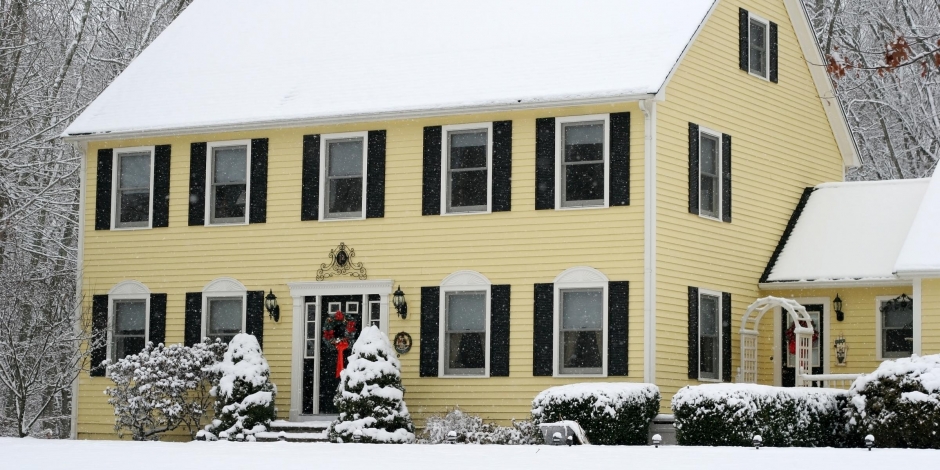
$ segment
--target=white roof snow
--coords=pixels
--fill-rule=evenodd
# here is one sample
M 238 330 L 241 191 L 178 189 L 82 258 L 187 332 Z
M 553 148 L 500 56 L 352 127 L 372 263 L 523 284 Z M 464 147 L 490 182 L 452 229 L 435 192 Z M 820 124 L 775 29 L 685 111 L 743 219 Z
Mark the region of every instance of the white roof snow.
M 809 198 L 766 281 L 866 281 L 895 279 L 895 264 L 931 180 L 925 179 L 865 182 L 824 183 L 818 186 Z
M 935 170 L 910 230 L 900 252 L 894 268 L 899 276 L 915 276 L 919 274 L 926 274 L 935 277 L 940 273 L 940 170 Z
M 196 0 L 66 129 L 66 135 L 151 133 L 188 130 L 324 122 L 439 113 L 449 111 L 629 99 L 658 92 L 716 0 L 596 0 L 588 2 L 560 0 L 476 0 L 472 2 L 359 0 L 355 2 L 292 0 Z

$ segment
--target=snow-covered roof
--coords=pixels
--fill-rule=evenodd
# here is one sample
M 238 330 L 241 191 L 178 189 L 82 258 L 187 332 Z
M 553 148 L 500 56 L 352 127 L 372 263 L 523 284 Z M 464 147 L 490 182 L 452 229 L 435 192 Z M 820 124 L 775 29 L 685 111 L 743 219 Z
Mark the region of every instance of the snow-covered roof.
M 801 281 L 805 282 L 880 281 L 896 280 L 895 265 L 928 187 L 929 179 L 826 183 L 816 187 L 809 196 L 801 210 L 797 209 L 795 225 L 784 234 L 779 253 L 772 259 L 764 282 Z
M 933 277 L 940 275 L 940 169 L 935 170 L 913 223 L 902 247 L 895 266 L 895 270 L 899 276 L 912 277 L 922 275 Z
M 382 0 L 332 1 L 282 0 L 196 0 L 66 129 L 66 135 L 151 133 L 244 126 L 326 122 L 510 107 L 636 99 L 659 91 L 716 0 L 596 0 L 588 2 L 560 0 L 475 0 L 469 3 L 432 0 Z

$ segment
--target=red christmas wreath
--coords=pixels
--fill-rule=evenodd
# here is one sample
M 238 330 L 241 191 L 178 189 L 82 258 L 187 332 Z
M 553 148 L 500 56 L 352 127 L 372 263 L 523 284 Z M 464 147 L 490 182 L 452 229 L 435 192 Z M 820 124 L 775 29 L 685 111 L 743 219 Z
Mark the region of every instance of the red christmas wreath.
M 328 316 L 324 323 L 322 334 L 322 339 L 333 347 L 337 352 L 336 378 L 340 377 L 340 374 L 344 368 L 344 352 L 354 344 L 359 334 L 357 328 L 357 322 L 347 318 L 341 311 L 337 311 L 332 315 Z
M 795 327 L 796 323 L 792 323 L 785 333 L 788 345 L 788 350 L 790 354 L 796 354 L 796 346 Z M 811 321 L 813 332 L 812 340 L 814 343 L 818 341 L 819 335 L 819 331 L 817 327 L 813 321 Z M 800 326 L 805 327 L 806 326 L 805 321 L 800 321 Z

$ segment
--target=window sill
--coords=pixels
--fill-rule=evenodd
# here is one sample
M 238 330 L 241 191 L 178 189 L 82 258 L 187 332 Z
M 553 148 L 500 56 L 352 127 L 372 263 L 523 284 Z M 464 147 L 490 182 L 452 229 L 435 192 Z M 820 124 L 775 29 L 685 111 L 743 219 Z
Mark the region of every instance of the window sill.
M 115 227 L 111 228 L 111 231 L 132 231 L 147 230 L 151 230 L 152 226 L 148 224 L 148 226 L 134 227 Z
M 601 209 L 605 209 L 609 208 L 609 204 L 599 204 L 597 205 L 571 206 L 560 206 L 556 207 L 556 210 L 562 210 L 560 211 L 569 210 L 582 210 Z
M 325 216 L 319 221 L 324 222 L 339 222 L 346 221 L 365 220 L 367 217 L 360 215 L 359 216 L 341 217 L 333 217 Z
M 763 76 L 762 76 L 751 71 L 748 71 L 748 74 L 753 77 L 760 79 L 766 82 L 771 83 L 769 79 L 769 73 L 767 77 Z
M 492 212 L 489 208 L 484 210 L 466 211 L 462 211 L 442 212 L 441 215 L 444 216 L 461 216 L 474 215 L 489 214 Z
M 606 374 L 566 374 L 556 373 L 552 376 L 555 378 L 607 378 L 610 377 Z
M 205 224 L 206 227 L 216 227 L 237 226 L 248 225 L 250 224 L 246 221 L 242 222 L 214 222 Z
M 489 374 L 471 375 L 451 375 L 439 374 L 438 378 L 447 379 L 483 379 L 490 378 Z
M 720 217 L 716 216 L 704 215 L 706 214 L 699 213 L 698 216 L 699 217 L 703 219 L 710 220 L 715 222 L 724 223 L 724 222 Z
M 696 379 L 700 382 L 707 383 L 725 383 L 723 380 L 719 379 L 700 378 Z

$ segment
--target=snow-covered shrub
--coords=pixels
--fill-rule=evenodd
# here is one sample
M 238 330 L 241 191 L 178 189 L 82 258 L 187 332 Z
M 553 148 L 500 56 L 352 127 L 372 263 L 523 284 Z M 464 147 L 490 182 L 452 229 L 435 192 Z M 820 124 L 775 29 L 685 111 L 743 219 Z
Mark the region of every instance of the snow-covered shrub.
M 852 445 L 861 445 L 866 434 L 873 434 L 877 447 L 940 448 L 940 354 L 920 357 L 916 356 L 884 362 L 872 373 L 861 377 L 855 381 L 849 391 L 846 415 L 851 433 L 850 437 Z
M 649 427 L 652 420 L 658 413 L 660 405 L 660 395 L 658 387 L 652 384 L 634 383 L 580 383 L 550 388 L 542 392 L 532 402 L 532 414 L 535 425 L 568 420 L 577 422 L 586 433 L 591 443 L 605 445 L 646 445 Z
M 266 431 L 272 420 L 276 419 L 276 409 L 274 403 L 277 388 L 270 381 L 270 369 L 257 340 L 253 335 L 241 333 L 235 336 L 229 344 L 222 361 L 211 368 L 220 375 L 218 381 L 211 391 L 216 398 L 215 409 L 215 417 L 211 425 L 207 426 L 204 432 L 200 432 L 200 437 L 210 440 L 221 439 L 254 441 L 254 433 Z
M 438 415 L 430 416 L 426 419 L 422 442 L 436 444 L 447 442 L 448 433 L 452 431 L 457 432 L 457 443 L 486 444 L 517 445 L 539 444 L 541 440 L 532 421 L 528 420 L 519 421 L 513 420 L 513 427 L 504 427 L 491 423 L 485 423 L 481 417 L 463 412 L 458 409 L 454 409 L 445 415 Z
M 329 431 L 330 440 L 336 442 L 352 442 L 353 432 L 361 431 L 361 443 L 410 443 L 415 441 L 414 426 L 403 398 L 405 390 L 401 382 L 400 364 L 386 335 L 373 325 L 364 329 L 354 345 L 346 368 L 342 372 L 334 402 L 340 415 L 331 425 Z
M 184 426 L 189 430 L 191 436 L 195 436 L 212 401 L 210 388 L 217 375 L 210 368 L 222 358 L 225 347 L 221 342 L 207 342 L 188 347 L 178 344 L 166 347 L 162 344 L 154 345 L 150 342 L 140 353 L 106 364 L 107 374 L 114 383 L 104 391 L 109 397 L 108 403 L 113 406 L 116 418 L 115 429 L 120 436 L 129 431 L 134 440 L 157 440 L 163 434 Z
M 845 403 L 845 391 L 816 388 L 788 388 L 751 384 L 710 384 L 684 387 L 677 392 L 672 401 L 678 444 L 683 445 L 724 446 L 750 446 L 754 435 L 759 433 L 765 446 L 778 447 L 798 446 L 807 447 L 840 446 L 844 428 L 840 415 L 841 406 Z

